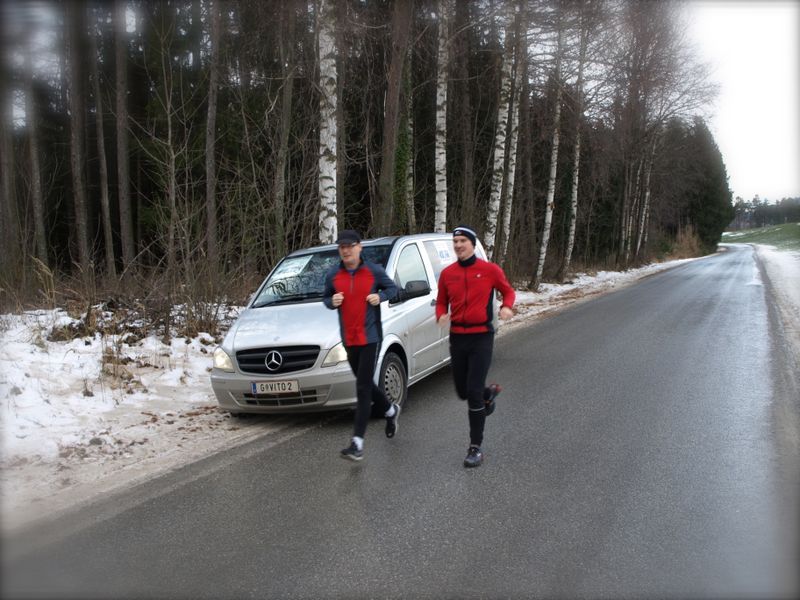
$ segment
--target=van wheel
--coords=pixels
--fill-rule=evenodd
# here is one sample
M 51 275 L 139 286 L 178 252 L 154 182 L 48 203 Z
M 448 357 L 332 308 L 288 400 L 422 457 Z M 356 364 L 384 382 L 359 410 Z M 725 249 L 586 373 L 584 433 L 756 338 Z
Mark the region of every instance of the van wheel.
M 387 399 L 392 403 L 396 403 L 402 406 L 407 398 L 408 388 L 408 380 L 406 370 L 403 362 L 397 354 L 393 352 L 387 352 L 383 360 L 380 371 L 380 387 Z

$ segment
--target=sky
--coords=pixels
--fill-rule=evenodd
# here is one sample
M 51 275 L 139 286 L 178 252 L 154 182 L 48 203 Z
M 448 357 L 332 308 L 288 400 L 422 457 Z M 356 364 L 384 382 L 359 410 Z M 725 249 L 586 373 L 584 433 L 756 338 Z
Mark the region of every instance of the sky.
M 688 6 L 689 36 L 699 49 L 701 60 L 710 63 L 712 77 L 720 86 L 720 95 L 707 121 L 723 156 L 734 198 L 738 196 L 750 201 L 755 195 L 774 202 L 784 197 L 800 197 L 800 104 L 798 91 L 800 74 L 798 35 L 800 28 L 800 0 L 731 1 L 727 0 L 690 0 Z

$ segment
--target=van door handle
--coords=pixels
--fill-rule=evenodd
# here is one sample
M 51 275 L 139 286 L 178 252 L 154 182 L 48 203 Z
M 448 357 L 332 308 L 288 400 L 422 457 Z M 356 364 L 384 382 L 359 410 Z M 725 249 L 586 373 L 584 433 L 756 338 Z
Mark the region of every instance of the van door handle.
M 435 300 L 437 299 L 432 299 L 430 303 L 431 306 L 435 306 L 437 301 Z

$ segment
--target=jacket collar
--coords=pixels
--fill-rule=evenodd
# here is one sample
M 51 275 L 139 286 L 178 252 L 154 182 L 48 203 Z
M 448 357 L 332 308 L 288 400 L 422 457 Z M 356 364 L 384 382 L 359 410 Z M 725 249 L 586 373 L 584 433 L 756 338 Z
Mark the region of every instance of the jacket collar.
M 462 260 L 458 260 L 458 264 L 463 267 L 468 267 L 474 264 L 477 260 L 477 256 L 474 254 L 467 259 L 463 261 Z

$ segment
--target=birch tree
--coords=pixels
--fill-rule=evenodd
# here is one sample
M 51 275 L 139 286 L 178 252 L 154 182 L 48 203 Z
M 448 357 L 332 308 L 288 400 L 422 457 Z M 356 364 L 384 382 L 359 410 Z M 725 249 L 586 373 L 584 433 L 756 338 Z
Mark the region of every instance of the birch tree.
M 407 159 L 404 166 L 405 174 L 405 203 L 407 220 L 408 232 L 414 234 L 417 230 L 417 226 L 415 205 L 414 180 L 414 158 L 415 154 L 414 149 L 414 126 L 413 103 L 413 92 L 411 88 L 411 70 L 412 48 L 409 46 L 408 67 L 406 70 L 406 86 L 407 90 L 405 120 L 405 135 L 409 151 Z
M 552 139 L 549 175 L 543 229 L 536 271 L 529 286 L 532 291 L 538 291 L 542 276 L 548 248 L 554 209 L 555 190 L 560 136 L 562 87 L 561 78 L 561 71 L 563 32 L 561 17 L 559 13 L 557 23 L 554 76 L 555 92 L 554 110 L 552 126 Z
M 638 258 L 641 251 L 642 247 L 646 242 L 647 236 L 647 227 L 650 209 L 650 203 L 651 193 L 650 184 L 653 165 L 656 153 L 656 148 L 659 136 L 655 134 L 645 167 L 643 206 L 641 212 L 636 245 L 634 256 Z
M 506 163 L 506 149 L 507 139 L 511 126 L 509 122 L 509 115 L 514 113 L 510 108 L 512 97 L 512 71 L 514 56 L 514 37 L 513 33 L 514 11 L 514 2 L 509 2 L 507 6 L 507 12 L 505 16 L 505 40 L 501 71 L 500 88 L 500 100 L 498 104 L 497 117 L 494 141 L 494 154 L 492 176 L 491 192 L 487 209 L 486 227 L 483 241 L 487 254 L 490 259 L 494 258 L 495 237 L 497 232 L 497 223 L 501 202 L 504 184 L 507 180 Z
M 572 175 L 569 212 L 568 236 L 562 264 L 556 277 L 559 282 L 563 282 L 569 271 L 574 246 L 577 218 L 580 175 L 581 141 L 581 132 L 583 116 L 584 90 L 583 78 L 588 45 L 590 22 L 585 8 L 582 4 L 579 8 L 579 46 L 577 72 L 575 88 L 575 130 L 572 167 Z
M 337 235 L 337 206 L 336 202 L 337 160 L 337 124 L 336 119 L 337 97 L 337 75 L 332 0 L 320 0 L 318 18 L 318 45 L 320 88 L 321 92 L 320 103 L 319 183 L 320 210 L 319 215 L 319 238 L 321 243 L 333 243 Z
M 521 117 L 521 101 L 523 90 L 527 90 L 527 13 L 525 4 L 523 4 L 519 14 L 516 31 L 515 59 L 510 121 L 511 138 L 509 145 L 509 153 L 507 181 L 503 195 L 502 213 L 502 228 L 500 232 L 500 251 L 494 261 L 501 264 L 505 263 L 509 238 L 510 238 L 511 215 L 513 210 L 518 152 L 519 128 Z
M 450 15 L 450 0 L 438 0 L 439 23 L 437 61 L 436 104 L 436 124 L 435 147 L 435 201 L 434 232 L 445 232 L 447 228 L 447 161 L 446 152 L 447 130 L 447 94 L 449 61 L 448 56 L 448 31 Z

